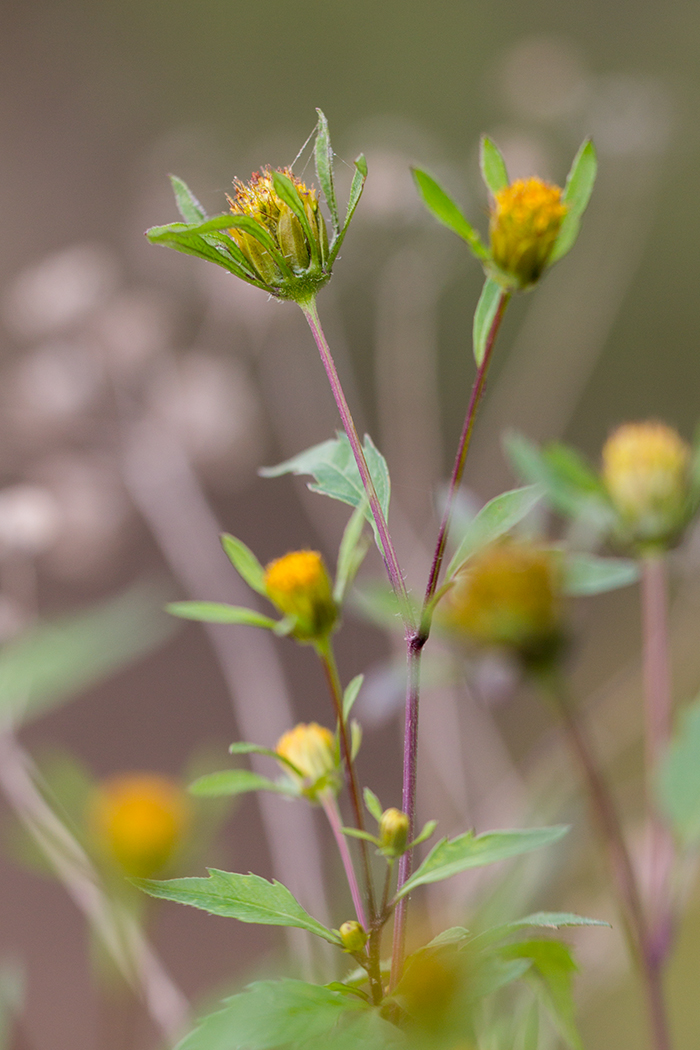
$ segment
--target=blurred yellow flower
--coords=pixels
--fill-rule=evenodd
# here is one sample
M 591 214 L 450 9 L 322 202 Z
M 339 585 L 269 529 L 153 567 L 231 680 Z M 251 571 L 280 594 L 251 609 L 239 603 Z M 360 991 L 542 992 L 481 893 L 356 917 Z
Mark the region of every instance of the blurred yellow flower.
M 337 751 L 334 737 L 330 730 L 315 723 L 298 725 L 284 734 L 277 743 L 276 752 L 294 766 L 297 772 L 292 771 L 286 763 L 282 763 L 285 772 L 296 780 L 303 793 L 314 801 L 319 792 L 330 787 L 337 788 Z
M 295 622 L 292 633 L 298 640 L 308 642 L 318 641 L 328 636 L 334 627 L 338 612 L 332 593 L 332 585 L 320 553 L 312 550 L 303 550 L 289 553 L 267 565 L 265 573 L 265 586 L 268 597 L 281 613 Z
M 520 288 L 525 288 L 538 280 L 546 266 L 560 230 L 567 208 L 562 199 L 562 189 L 533 176 L 526 180 L 517 180 L 496 193 L 490 217 L 490 239 L 493 260 L 500 269 L 515 278 Z

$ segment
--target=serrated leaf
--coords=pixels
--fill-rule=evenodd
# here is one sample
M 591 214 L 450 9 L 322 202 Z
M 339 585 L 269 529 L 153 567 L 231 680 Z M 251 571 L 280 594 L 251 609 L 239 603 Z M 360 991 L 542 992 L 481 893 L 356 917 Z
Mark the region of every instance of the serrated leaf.
M 421 885 L 443 880 L 468 869 L 496 863 L 551 844 L 559 840 L 568 830 L 568 826 L 559 825 L 544 828 L 505 830 L 475 836 L 473 832 L 468 832 L 451 840 L 445 838 L 435 845 L 423 862 L 398 891 L 395 899 L 400 899 Z
M 232 796 L 262 790 L 287 795 L 297 795 L 291 786 L 278 783 L 248 770 L 240 769 L 235 769 L 211 773 L 201 776 L 189 786 L 190 793 L 199 797 L 211 797 Z
M 223 533 L 220 538 L 223 550 L 242 579 L 256 592 L 267 597 L 265 582 L 265 570 L 253 552 L 239 539 L 229 534 Z
M 575 1022 L 575 1009 L 573 997 L 573 976 L 577 969 L 569 946 L 555 940 L 533 940 L 506 946 L 499 950 L 501 957 L 508 959 L 529 959 L 532 965 L 528 973 L 531 982 L 544 1001 L 561 1036 L 572 1050 L 584 1050 Z
M 365 787 L 363 793 L 365 805 L 368 811 L 378 823 L 381 820 L 384 810 L 377 796 L 367 787 Z
M 277 621 L 248 608 L 228 605 L 224 603 L 201 601 L 183 601 L 168 604 L 165 609 L 171 615 L 190 620 L 213 623 L 249 625 L 274 630 L 277 625 Z
M 363 530 L 369 505 L 366 498 L 355 508 L 344 531 L 339 550 L 333 594 L 335 602 L 341 606 L 345 596 L 357 573 L 368 550 L 369 542 L 363 536 Z
M 222 1008 L 199 1022 L 198 1027 L 179 1044 L 177 1050 L 269 1050 L 283 1046 L 287 1048 L 305 1047 L 309 1040 L 329 1038 L 346 1019 L 360 1014 L 368 1009 L 362 1000 L 325 987 L 291 979 L 284 979 L 277 981 L 263 981 L 254 983 L 244 992 L 225 1001 Z
M 486 349 L 486 343 L 503 296 L 507 294 L 499 283 L 491 278 L 487 278 L 482 289 L 477 305 L 473 322 L 473 351 L 476 364 L 479 368 L 483 361 Z
M 183 180 L 176 176 L 172 175 L 169 176 L 178 209 L 183 219 L 187 223 L 197 223 L 206 220 L 207 216 L 205 211 L 200 203 Z
M 346 721 L 358 696 L 364 681 L 364 674 L 359 674 L 353 678 L 344 691 L 343 704 L 343 716 Z
M 482 135 L 480 154 L 480 164 L 483 179 L 487 187 L 494 196 L 508 185 L 508 175 L 504 159 L 500 151 L 490 138 Z
M 481 239 L 457 205 L 431 175 L 421 169 L 413 168 L 412 173 L 421 198 L 428 209 L 438 221 L 460 237 L 466 242 L 475 256 L 481 260 L 487 259 L 489 254 Z
M 503 938 L 527 928 L 537 927 L 551 929 L 558 929 L 568 927 L 597 926 L 610 928 L 610 924 L 605 921 L 583 917 L 573 913 L 559 912 L 537 912 L 520 919 L 497 925 L 486 930 L 476 936 L 475 941 L 484 939 L 488 941 Z
M 108 677 L 119 668 L 136 660 L 161 644 L 173 633 L 174 625 L 161 611 L 163 594 L 153 588 L 137 586 L 116 597 L 80 612 L 34 626 L 13 641 L 7 642 L 0 653 L 0 722 L 26 723 Z
M 599 557 L 592 554 L 580 552 L 570 552 L 565 556 L 563 587 L 564 593 L 573 596 L 589 596 L 610 591 L 636 583 L 640 577 L 640 569 L 638 563 L 632 559 Z
M 507 533 L 525 518 L 542 498 L 543 490 L 540 485 L 530 485 L 503 493 L 488 502 L 473 519 L 463 535 L 458 548 L 450 562 L 447 572 L 448 580 L 462 564 L 478 550 Z
M 588 204 L 594 185 L 597 172 L 597 156 L 592 142 L 589 138 L 583 142 L 573 162 L 564 188 L 563 199 L 568 209 L 563 221 L 549 261 L 550 265 L 562 258 L 571 249 L 577 237 L 581 218 Z
M 367 176 L 367 164 L 365 156 L 361 154 L 355 161 L 355 171 L 352 180 L 345 219 L 341 229 L 335 238 L 331 247 L 329 261 L 329 265 L 332 266 L 337 256 L 349 226 L 362 194 Z
M 656 789 L 660 807 L 669 820 L 676 835 L 685 847 L 695 846 L 700 840 L 700 698 L 681 712 L 680 722 L 658 772 Z
M 278 477 L 288 473 L 296 475 L 311 475 L 316 481 L 308 485 L 309 489 L 356 507 L 365 501 L 365 491 L 348 438 L 343 432 L 339 432 L 336 438 L 323 442 L 304 451 L 277 466 L 261 468 L 258 473 L 265 478 Z M 384 516 L 388 516 L 390 493 L 390 479 L 386 461 L 373 443 L 369 435 L 365 435 L 363 447 L 368 466 Z M 367 505 L 365 516 L 372 526 L 377 544 L 382 549 L 371 511 Z
M 315 165 L 317 178 L 329 210 L 333 234 L 336 235 L 339 229 L 339 217 L 334 185 L 333 156 L 327 119 L 322 111 L 317 108 L 318 122 L 315 146 Z
M 151 896 L 189 905 L 216 915 L 235 918 L 242 922 L 300 928 L 309 931 L 333 944 L 340 944 L 339 937 L 307 913 L 284 885 L 275 880 L 270 882 L 257 875 L 231 873 L 211 868 L 208 877 L 190 877 L 163 881 L 142 879 L 132 881 Z

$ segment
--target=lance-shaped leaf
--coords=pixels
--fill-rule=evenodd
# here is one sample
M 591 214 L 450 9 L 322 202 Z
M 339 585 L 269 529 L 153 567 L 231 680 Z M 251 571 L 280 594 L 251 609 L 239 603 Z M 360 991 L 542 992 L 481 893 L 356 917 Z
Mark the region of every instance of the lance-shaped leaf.
M 658 774 L 657 793 L 661 810 L 668 818 L 682 845 L 688 847 L 700 842 L 700 698 L 682 712 L 680 725 L 672 741 Z
M 339 219 L 337 202 L 335 193 L 333 163 L 333 156 L 327 119 L 322 111 L 317 107 L 318 121 L 315 145 L 315 167 L 318 180 L 329 210 L 333 235 L 337 234 L 339 230 Z
M 595 926 L 610 927 L 608 922 L 580 916 L 574 913 L 560 912 L 537 912 L 520 919 L 508 922 L 489 928 L 473 937 L 474 943 L 483 940 L 489 943 L 529 928 L 559 929 L 569 927 Z
M 172 615 L 182 618 L 196 621 L 225 624 L 237 624 L 254 626 L 274 630 L 278 627 L 278 621 L 247 608 L 228 605 L 224 603 L 201 601 L 183 601 L 168 604 L 165 609 Z
M 186 223 L 197 223 L 206 220 L 207 216 L 205 210 L 184 181 L 175 175 L 169 175 L 179 212 Z
M 530 485 L 503 493 L 488 502 L 479 512 L 468 526 L 450 563 L 447 572 L 447 578 L 451 577 L 464 562 L 481 548 L 497 539 L 512 529 L 527 516 L 542 498 L 543 490 L 540 485 Z
M 272 174 L 274 189 L 277 195 L 290 209 L 296 217 L 300 224 L 306 237 L 313 262 L 319 264 L 319 248 L 318 241 L 313 232 L 299 191 L 290 178 L 280 171 L 275 170 Z
M 418 168 L 413 168 L 412 173 L 420 195 L 426 206 L 436 219 L 464 240 L 478 259 L 483 260 L 488 258 L 489 254 L 478 234 L 463 214 L 459 207 L 433 177 L 426 172 Z
M 220 245 L 214 244 L 210 235 L 203 236 L 183 224 L 171 224 L 166 226 L 154 227 L 145 232 L 151 243 L 171 248 L 182 253 L 196 256 L 221 266 L 240 278 L 261 288 L 266 287 L 253 273 L 243 255 L 232 242 Z
M 369 542 L 363 535 L 368 503 L 366 498 L 356 507 L 344 531 L 339 550 L 333 594 L 334 599 L 338 605 L 342 604 L 348 589 L 356 575 L 368 550 Z
M 353 678 L 344 691 L 343 704 L 343 718 L 347 719 L 358 696 L 364 680 L 364 674 L 359 674 Z
M 378 823 L 381 820 L 384 810 L 377 796 L 367 787 L 365 787 L 363 793 L 365 805 L 368 810 Z
M 549 266 L 564 256 L 571 249 L 578 235 L 581 218 L 588 204 L 594 186 L 597 170 L 597 157 L 592 141 L 588 139 L 584 141 L 573 161 L 566 183 L 563 195 L 563 201 L 568 206 L 549 261 Z
M 235 769 L 216 772 L 201 776 L 189 786 L 190 793 L 196 796 L 211 797 L 232 796 L 262 790 L 292 796 L 297 794 L 290 784 L 279 783 L 245 769 Z
M 567 826 L 560 825 L 551 827 L 517 830 L 509 830 L 487 833 L 477 836 L 471 831 L 450 840 L 445 838 L 435 845 L 421 865 L 397 892 L 396 899 L 400 899 L 421 885 L 443 880 L 470 868 L 484 866 L 517 856 L 556 842 L 569 830 Z
M 362 194 L 368 171 L 365 157 L 361 154 L 355 161 L 355 171 L 351 186 L 346 215 L 342 228 L 334 240 L 331 246 L 329 261 L 329 266 L 332 266 L 337 256 L 349 226 Z
M 291 761 L 274 749 L 248 742 L 233 742 L 229 748 L 229 753 L 234 754 L 259 754 L 273 759 L 277 762 L 287 767 L 299 777 L 305 776 Z
M 240 540 L 229 534 L 222 534 L 221 539 L 222 547 L 235 569 L 246 583 L 256 592 L 267 597 L 265 582 L 265 570 L 253 552 Z
M 481 140 L 480 157 L 480 164 L 483 179 L 487 187 L 494 196 L 508 185 L 508 175 L 504 159 L 500 151 L 490 138 L 483 136 Z
M 336 437 L 312 447 L 278 465 L 259 469 L 261 476 L 269 478 L 281 476 L 288 473 L 313 476 L 316 482 L 308 484 L 309 489 L 356 507 L 366 501 L 365 492 L 348 438 L 342 431 Z M 386 461 L 373 443 L 369 435 L 365 435 L 363 450 L 384 516 L 388 516 L 390 493 L 390 480 Z M 381 550 L 375 522 L 367 505 L 365 515 L 375 531 L 377 543 Z
M 479 368 L 483 361 L 486 350 L 486 344 L 503 297 L 507 294 L 499 283 L 491 278 L 486 278 L 476 309 L 473 322 L 473 351 L 476 364 Z
M 574 552 L 566 555 L 564 563 L 563 591 L 570 596 L 589 596 L 610 591 L 636 583 L 640 577 L 640 569 L 638 563 L 632 559 L 616 558 L 603 558 L 588 553 Z
M 269 882 L 258 875 L 230 873 L 216 869 L 209 869 L 209 878 L 193 877 L 162 881 L 142 879 L 132 881 L 151 896 L 192 906 L 216 915 L 235 918 L 242 922 L 300 928 L 308 931 L 333 944 L 340 944 L 339 936 L 308 914 L 284 885 L 276 881 Z

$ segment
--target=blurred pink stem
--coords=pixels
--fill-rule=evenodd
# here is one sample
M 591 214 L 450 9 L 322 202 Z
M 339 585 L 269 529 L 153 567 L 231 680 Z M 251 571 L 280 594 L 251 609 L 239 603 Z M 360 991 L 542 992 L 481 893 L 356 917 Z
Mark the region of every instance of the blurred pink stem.
M 341 829 L 341 821 L 336 799 L 331 791 L 325 791 L 318 795 L 336 840 L 350 890 L 358 921 L 365 931 L 369 929 L 362 902 L 362 898 L 349 851 L 346 838 Z

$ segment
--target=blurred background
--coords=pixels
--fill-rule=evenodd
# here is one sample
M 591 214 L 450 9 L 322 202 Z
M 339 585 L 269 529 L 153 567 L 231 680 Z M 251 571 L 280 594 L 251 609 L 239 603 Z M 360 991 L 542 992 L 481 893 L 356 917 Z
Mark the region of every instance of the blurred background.
M 195 597 L 253 604 L 217 544 L 221 528 L 245 540 L 264 562 L 296 547 L 319 547 L 333 565 L 346 513 L 307 492 L 302 479 L 261 480 L 256 472 L 332 435 L 339 422 L 302 315 L 212 266 L 148 245 L 143 229 L 177 219 L 167 172 L 184 177 L 210 213 L 222 211 L 233 176 L 292 161 L 313 129 L 318 105 L 329 118 L 342 200 L 360 150 L 370 165 L 366 191 L 320 309 L 356 418 L 388 457 L 393 482 L 392 525 L 402 563 L 418 591 L 424 584 L 440 499 L 473 377 L 470 324 L 482 276 L 459 242 L 425 213 L 411 184 L 411 162 L 433 171 L 484 230 L 487 201 L 478 173 L 478 139 L 485 130 L 501 145 L 512 177 L 536 173 L 561 183 L 582 137 L 592 134 L 599 152 L 600 178 L 577 247 L 536 292 L 515 300 L 505 321 L 467 472 L 465 507 L 475 507 L 514 482 L 499 441 L 509 426 L 538 441 L 562 436 L 595 461 L 610 427 L 627 419 L 661 417 L 690 437 L 698 419 L 697 248 L 700 238 L 697 4 L 590 0 L 581 3 L 427 0 L 284 3 L 280 0 L 147 0 L 99 3 L 4 0 L 0 41 L 0 195 L 5 245 L 0 261 L 0 638 L 12 648 L 43 618 L 101 608 L 81 674 L 58 663 L 66 704 L 28 721 L 5 754 L 2 809 L 4 841 L 0 863 L 0 966 L 17 1004 L 12 1050 L 109 1050 L 113 1047 L 150 1047 L 157 1038 L 144 1010 L 121 1006 L 75 902 L 42 867 L 16 817 L 33 796 L 11 798 L 31 753 L 37 781 L 80 835 L 92 781 L 131 770 L 156 772 L 186 782 L 198 770 L 225 767 L 229 741 L 248 738 L 270 745 L 296 720 L 331 721 L 321 675 L 307 652 L 247 628 L 215 629 L 169 622 L 156 611 L 169 598 Z M 556 907 L 614 920 L 602 868 L 564 751 L 545 711 L 500 663 L 482 662 L 457 689 L 449 658 L 434 649 L 423 708 L 420 815 L 440 816 L 442 833 L 567 818 L 576 825 L 568 844 L 519 881 L 514 908 Z M 632 588 L 576 606 L 572 675 L 624 804 L 633 843 L 639 804 L 639 637 L 636 593 Z M 345 918 L 334 878 L 325 831 L 298 806 L 250 797 L 233 808 L 204 807 L 194 822 L 201 836 L 173 873 L 202 874 L 205 863 L 283 878 L 320 918 L 326 906 L 335 925 Z M 195 1003 L 284 965 L 281 935 L 165 904 L 150 916 L 150 934 L 175 985 Z M 359 708 L 366 729 L 360 771 L 388 806 L 400 802 L 400 640 L 376 631 L 358 614 L 348 616 L 338 645 L 343 678 L 369 671 Z M 617 931 L 592 930 L 577 938 L 580 1010 L 586 1046 L 631 1049 L 643 1045 L 639 1003 Z M 676 695 L 692 699 L 699 686 L 700 537 L 691 536 L 675 557 L 673 619 Z M 671 1007 L 678 1049 L 697 1047 L 700 909 L 693 905 L 671 972 Z M 461 882 L 458 901 L 433 892 L 423 923 L 462 922 L 489 887 L 474 878 Z M 363 573 L 382 571 L 373 553 Z

